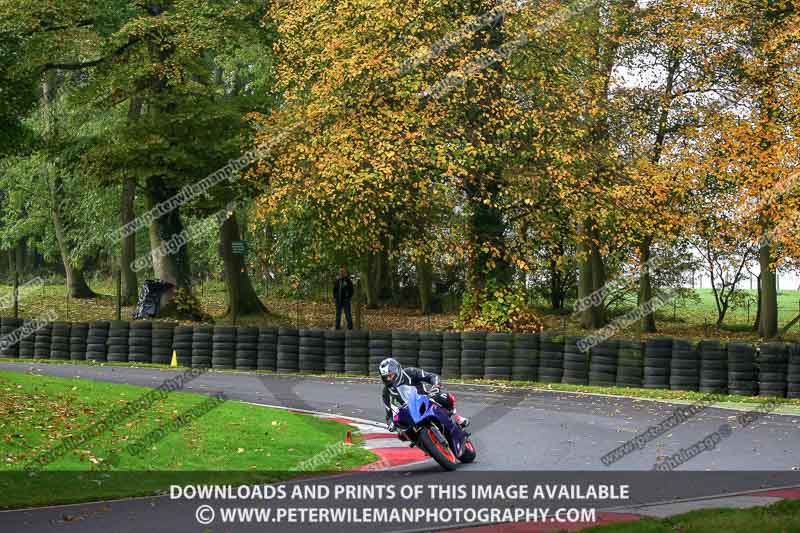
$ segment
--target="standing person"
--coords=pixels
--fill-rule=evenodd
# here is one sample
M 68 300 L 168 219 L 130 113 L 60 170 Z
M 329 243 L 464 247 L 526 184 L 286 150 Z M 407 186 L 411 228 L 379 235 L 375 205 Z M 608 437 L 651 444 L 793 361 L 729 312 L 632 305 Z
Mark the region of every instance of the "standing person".
M 354 292 L 352 280 L 350 278 L 348 270 L 346 265 L 342 265 L 339 277 L 334 284 L 333 293 L 334 299 L 336 306 L 336 330 L 341 329 L 341 319 L 342 311 L 344 311 L 346 317 L 348 329 L 353 330 L 353 324 L 351 306 L 351 300 Z

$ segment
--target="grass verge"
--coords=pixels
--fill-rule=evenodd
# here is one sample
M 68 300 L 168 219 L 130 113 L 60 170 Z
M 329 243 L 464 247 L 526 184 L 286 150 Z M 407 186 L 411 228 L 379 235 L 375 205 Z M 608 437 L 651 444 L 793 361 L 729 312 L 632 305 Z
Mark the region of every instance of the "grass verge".
M 604 525 L 581 530 L 585 532 L 598 533 L 716 533 L 722 531 L 729 533 L 786 533 L 800 531 L 800 501 L 785 500 L 766 507 L 759 507 L 747 509 L 712 509 L 695 511 L 685 514 L 664 519 L 644 519 L 634 522 Z
M 33 459 L 54 448 L 67 437 L 80 435 L 115 409 L 132 404 L 152 389 L 127 385 L 0 371 L 0 508 L 11 508 L 146 495 L 168 488 L 171 483 L 201 482 L 230 483 L 270 482 L 288 479 L 300 475 L 295 470 L 305 461 L 316 456 L 321 460 L 303 471 L 326 472 L 344 471 L 375 460 L 375 455 L 359 446 L 340 446 L 347 428 L 339 423 L 277 409 L 264 408 L 235 401 L 210 402 L 207 396 L 175 392 L 86 442 L 78 449 L 68 451 L 43 467 L 33 466 L 33 474 L 23 472 Z M 152 431 L 163 428 L 163 435 L 153 436 Z

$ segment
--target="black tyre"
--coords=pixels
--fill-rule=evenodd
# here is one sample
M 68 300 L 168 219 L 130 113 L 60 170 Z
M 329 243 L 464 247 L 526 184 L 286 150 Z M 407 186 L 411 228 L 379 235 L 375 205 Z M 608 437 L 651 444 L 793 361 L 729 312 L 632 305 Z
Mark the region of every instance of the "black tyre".
M 458 461 L 440 430 L 435 426 L 431 426 L 422 430 L 419 434 L 419 442 L 422 448 L 441 466 L 446 470 L 451 471 L 457 469 Z

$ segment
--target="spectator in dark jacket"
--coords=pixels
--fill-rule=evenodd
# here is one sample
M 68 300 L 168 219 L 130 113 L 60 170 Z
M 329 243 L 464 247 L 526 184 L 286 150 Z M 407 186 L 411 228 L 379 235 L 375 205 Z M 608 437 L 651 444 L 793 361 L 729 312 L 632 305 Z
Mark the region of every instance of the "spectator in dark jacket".
M 348 329 L 353 330 L 353 324 L 351 306 L 351 302 L 354 291 L 352 281 L 349 276 L 348 270 L 346 266 L 342 265 L 339 278 L 335 282 L 333 290 L 333 295 L 336 306 L 336 330 L 341 329 L 341 319 L 342 311 L 344 311 L 347 321 Z

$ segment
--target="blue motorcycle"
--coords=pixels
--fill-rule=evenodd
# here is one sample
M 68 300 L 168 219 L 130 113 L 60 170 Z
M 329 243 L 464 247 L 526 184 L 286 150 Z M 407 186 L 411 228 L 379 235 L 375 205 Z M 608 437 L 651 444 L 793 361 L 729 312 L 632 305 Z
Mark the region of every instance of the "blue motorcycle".
M 416 446 L 431 457 L 446 470 L 454 470 L 459 463 L 469 463 L 475 460 L 476 450 L 467 433 L 454 423 L 448 411 L 431 400 L 428 396 L 419 393 L 416 387 L 403 385 L 397 388 L 402 404 L 393 408 L 393 420 L 401 439 L 410 441 L 412 446 Z

